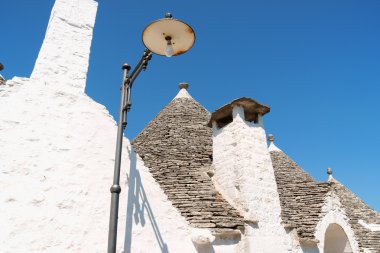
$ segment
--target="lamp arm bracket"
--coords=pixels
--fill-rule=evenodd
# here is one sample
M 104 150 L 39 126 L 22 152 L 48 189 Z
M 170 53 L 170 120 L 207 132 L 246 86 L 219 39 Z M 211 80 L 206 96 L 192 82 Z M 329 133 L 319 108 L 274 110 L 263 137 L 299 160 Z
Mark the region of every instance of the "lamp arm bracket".
M 125 81 L 128 86 L 128 83 L 131 87 L 134 80 L 135 80 L 142 70 L 146 70 L 148 63 L 152 58 L 152 53 L 149 49 L 145 49 L 140 60 L 135 67 L 132 72 Z

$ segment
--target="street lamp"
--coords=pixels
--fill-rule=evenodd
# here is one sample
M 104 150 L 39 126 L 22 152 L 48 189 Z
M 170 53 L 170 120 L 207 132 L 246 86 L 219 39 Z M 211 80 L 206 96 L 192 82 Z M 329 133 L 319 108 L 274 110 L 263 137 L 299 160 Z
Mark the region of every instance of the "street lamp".
M 123 133 L 127 123 L 127 113 L 131 107 L 131 90 L 135 80 L 142 70 L 146 70 L 148 62 L 151 60 L 153 53 L 169 57 L 179 55 L 188 51 L 193 45 L 195 41 L 195 35 L 193 29 L 185 23 L 177 19 L 173 19 L 171 13 L 166 13 L 165 18 L 154 21 L 145 28 L 142 35 L 143 42 L 146 48 L 139 62 L 130 74 L 128 73 L 131 68 L 127 63 L 122 66 L 123 72 L 121 91 L 121 97 L 118 124 L 116 147 L 113 184 L 110 189 L 111 193 L 111 200 L 110 217 L 108 241 L 108 253 L 116 253 L 117 229 L 119 202 L 119 196 L 121 189 L 119 184 L 120 178 L 120 170 L 122 150 Z
M 5 80 L 1 74 L 0 75 L 0 85 L 4 85 L 6 81 Z M 0 65 L 0 73 L 4 68 L 4 66 L 1 62 Z

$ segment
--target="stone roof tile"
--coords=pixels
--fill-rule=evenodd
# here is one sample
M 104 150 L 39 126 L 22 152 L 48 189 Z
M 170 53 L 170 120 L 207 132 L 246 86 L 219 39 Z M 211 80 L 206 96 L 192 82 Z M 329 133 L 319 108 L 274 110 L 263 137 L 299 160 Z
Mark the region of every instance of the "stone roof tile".
M 320 220 L 322 215 L 322 207 L 324 203 L 326 195 L 329 190 L 329 184 L 316 182 L 313 178 L 295 163 L 295 162 L 282 152 L 278 151 L 271 151 L 270 153 L 271 157 L 280 198 L 283 223 L 296 229 L 299 237 L 303 240 L 315 241 L 315 236 L 314 235 L 316 226 Z
M 368 224 L 376 224 L 380 225 L 380 214 L 369 207 L 353 193 L 335 179 L 330 182 L 317 182 L 291 159 L 281 151 L 271 151 L 270 153 L 273 165 L 281 203 L 282 212 L 282 216 L 285 226 L 295 228 L 301 240 L 314 241 L 315 237 L 314 235 L 316 226 L 324 214 L 322 208 L 328 193 L 332 191 L 338 196 L 349 219 L 349 222 L 354 232 L 358 242 L 360 251 L 364 253 L 364 249 L 368 249 L 373 252 L 380 253 L 380 231 L 372 231 L 360 224 L 360 220 Z
M 143 160 L 155 179 L 159 183 L 171 202 L 189 222 L 193 227 L 208 228 L 216 232 L 232 231 L 242 228 L 244 222 L 238 211 L 229 204 L 215 189 L 213 183 L 207 174 L 212 163 L 212 139 L 211 129 L 206 126 L 211 117 L 206 109 L 190 97 L 186 96 L 179 96 L 164 108 L 133 141 L 132 145 Z M 350 223 L 358 239 L 360 250 L 369 249 L 375 252 L 380 252 L 380 231 L 372 231 L 359 223 L 360 219 L 369 224 L 380 224 L 380 214 L 370 208 L 356 196 L 337 181 L 333 183 L 316 181 L 290 158 L 278 149 L 270 151 L 270 153 L 280 198 L 284 226 L 296 229 L 299 238 L 303 241 L 315 242 L 315 228 L 323 216 L 322 208 L 329 192 L 333 190 L 338 195 L 347 214 L 350 219 Z
M 192 226 L 202 228 L 210 228 L 216 232 L 239 229 L 244 224 L 243 219 L 240 215 L 216 190 L 211 179 L 206 173 L 212 164 L 212 138 L 211 129 L 206 126 L 210 116 L 207 110 L 190 97 L 178 97 L 166 106 L 145 128 L 132 142 L 133 147 L 143 160 L 155 179 L 160 185 L 172 203 L 189 222 Z

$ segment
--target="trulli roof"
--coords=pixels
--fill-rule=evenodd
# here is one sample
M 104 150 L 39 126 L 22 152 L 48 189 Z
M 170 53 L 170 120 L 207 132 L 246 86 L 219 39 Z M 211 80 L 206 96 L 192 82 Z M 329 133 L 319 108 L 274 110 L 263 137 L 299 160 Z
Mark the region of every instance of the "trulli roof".
M 192 226 L 202 228 L 209 228 L 217 232 L 221 232 L 225 230 L 235 230 L 243 227 L 243 219 L 235 208 L 228 203 L 215 188 L 211 179 L 207 172 L 211 169 L 212 159 L 212 138 L 211 129 L 206 125 L 210 117 L 209 112 L 197 102 L 189 96 L 183 96 L 184 88 L 179 95 L 158 114 L 132 142 L 133 146 L 151 172 L 155 180 L 159 183 L 171 202 L 189 222 Z
M 380 224 L 380 214 L 368 206 L 353 193 L 338 181 L 334 179 L 328 182 L 317 182 L 290 158 L 280 150 L 270 152 L 281 203 L 282 213 L 282 218 L 286 226 L 295 228 L 300 239 L 311 242 L 315 241 L 314 235 L 318 222 L 322 219 L 325 214 L 322 208 L 326 200 L 327 194 L 333 194 L 338 196 L 347 217 L 350 225 L 354 232 L 360 250 L 364 253 L 364 249 L 368 249 L 372 252 L 380 252 L 380 226 L 375 224 Z M 371 224 L 378 227 L 371 230 Z
M 237 210 L 226 201 L 216 189 L 208 173 L 212 172 L 212 135 L 211 130 L 207 125 L 210 120 L 210 113 L 190 96 L 186 90 L 182 89 L 178 95 L 153 119 L 133 141 L 132 145 L 143 160 L 155 179 L 160 185 L 172 203 L 193 227 L 208 228 L 215 232 L 232 231 L 243 228 L 244 220 Z M 359 244 L 360 250 L 369 249 L 375 252 L 380 252 L 380 229 L 370 229 L 371 224 L 380 224 L 380 214 L 370 208 L 355 195 L 336 180 L 325 182 L 317 182 L 288 156 L 272 144 L 269 149 L 279 193 L 284 227 L 296 230 L 301 241 L 316 243 L 315 232 L 318 223 L 325 214 L 322 209 L 329 194 L 334 193 L 339 197 Z

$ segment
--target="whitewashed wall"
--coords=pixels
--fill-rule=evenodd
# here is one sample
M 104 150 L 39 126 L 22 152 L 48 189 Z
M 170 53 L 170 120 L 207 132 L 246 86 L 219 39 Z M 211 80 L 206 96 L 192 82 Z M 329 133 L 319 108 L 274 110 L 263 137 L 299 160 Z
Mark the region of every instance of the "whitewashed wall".
M 115 123 L 104 107 L 96 103 L 85 95 L 75 95 L 58 90 L 41 83 L 24 80 L 16 86 L 1 87 L 9 92 L 7 97 L 0 96 L 0 189 L 1 252 L 104 252 L 106 247 L 109 203 L 109 187 L 112 181 L 113 155 L 116 133 Z M 12 85 L 14 81 L 8 81 Z

